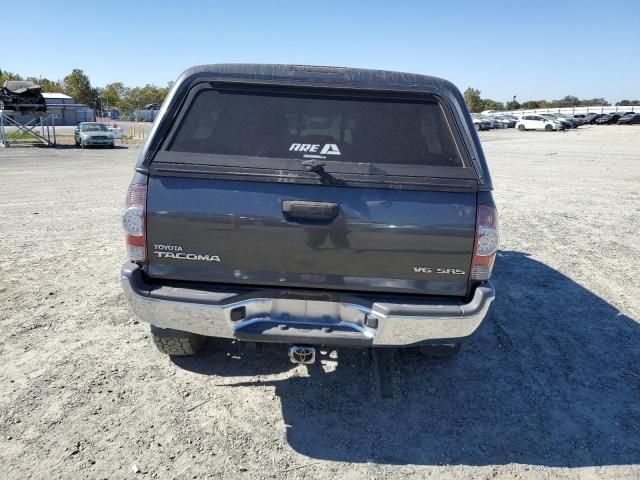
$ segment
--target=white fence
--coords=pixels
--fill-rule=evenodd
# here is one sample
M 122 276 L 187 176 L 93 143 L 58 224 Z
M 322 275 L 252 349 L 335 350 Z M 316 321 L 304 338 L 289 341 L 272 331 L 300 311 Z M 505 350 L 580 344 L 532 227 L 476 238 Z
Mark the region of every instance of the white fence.
M 623 106 L 594 106 L 574 107 L 552 108 L 528 109 L 524 109 L 508 111 L 506 112 L 518 116 L 528 114 L 551 113 L 563 113 L 568 115 L 594 113 L 604 113 L 602 114 L 618 112 L 636 112 L 640 113 L 640 106 Z M 497 113 L 504 113 L 502 112 L 494 112 Z

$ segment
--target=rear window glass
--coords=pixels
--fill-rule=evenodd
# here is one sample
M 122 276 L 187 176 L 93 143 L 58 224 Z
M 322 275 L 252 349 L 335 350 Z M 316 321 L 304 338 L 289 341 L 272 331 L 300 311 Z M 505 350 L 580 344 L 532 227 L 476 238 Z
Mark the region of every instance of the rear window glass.
M 168 146 L 168 151 L 202 154 L 293 159 L 318 159 L 334 162 L 396 165 L 415 165 L 453 167 L 463 167 L 463 163 L 442 107 L 435 101 L 413 101 L 352 97 L 287 94 L 208 89 L 202 91 L 195 96 Z

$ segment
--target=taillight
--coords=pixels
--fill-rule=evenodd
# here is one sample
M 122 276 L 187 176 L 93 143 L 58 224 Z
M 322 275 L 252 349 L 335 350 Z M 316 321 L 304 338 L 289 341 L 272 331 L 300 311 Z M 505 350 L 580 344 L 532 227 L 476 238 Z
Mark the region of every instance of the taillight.
M 122 221 L 125 232 L 125 240 L 129 257 L 131 261 L 146 261 L 145 232 L 145 209 L 147 188 L 145 184 L 131 184 L 128 190 L 125 205 L 125 209 L 122 216 Z
M 470 277 L 473 280 L 488 280 L 491 275 L 499 242 L 499 237 L 497 211 L 494 206 L 485 204 L 479 204 L 477 209 L 476 232 L 476 237 Z

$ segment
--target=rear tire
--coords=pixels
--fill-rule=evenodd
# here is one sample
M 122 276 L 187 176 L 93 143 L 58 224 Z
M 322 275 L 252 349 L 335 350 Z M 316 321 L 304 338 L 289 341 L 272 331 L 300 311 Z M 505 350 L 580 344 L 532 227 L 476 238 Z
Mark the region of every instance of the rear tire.
M 551 125 L 546 125 L 545 128 L 546 131 L 553 131 L 553 126 Z
M 165 329 L 151 325 L 151 331 L 153 342 L 158 350 L 164 354 L 172 356 L 190 356 L 198 354 L 206 342 L 206 337 L 193 333 L 170 329 Z
M 519 126 L 518 124 L 518 130 L 524 132 L 526 129 L 524 125 L 520 124 Z
M 460 352 L 462 344 L 458 342 L 454 343 L 434 345 L 428 345 L 419 347 L 419 350 L 422 355 L 432 357 L 452 357 L 456 355 Z

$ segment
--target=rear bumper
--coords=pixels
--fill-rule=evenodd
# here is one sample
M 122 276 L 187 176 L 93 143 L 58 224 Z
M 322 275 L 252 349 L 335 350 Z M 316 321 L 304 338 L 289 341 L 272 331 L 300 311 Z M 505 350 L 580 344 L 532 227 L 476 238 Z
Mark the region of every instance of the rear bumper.
M 433 299 L 429 297 L 418 299 L 414 297 L 334 292 L 289 290 L 278 288 L 261 289 L 233 288 L 226 286 L 172 286 L 147 283 L 141 270 L 135 263 L 127 262 L 122 266 L 121 279 L 122 287 L 134 313 L 142 320 L 159 327 L 181 330 L 209 336 L 251 341 L 361 347 L 402 347 L 433 343 L 444 343 L 464 340 L 475 332 L 489 313 L 495 294 L 492 284 L 488 282 L 476 288 L 473 298 L 466 304 L 446 298 Z

